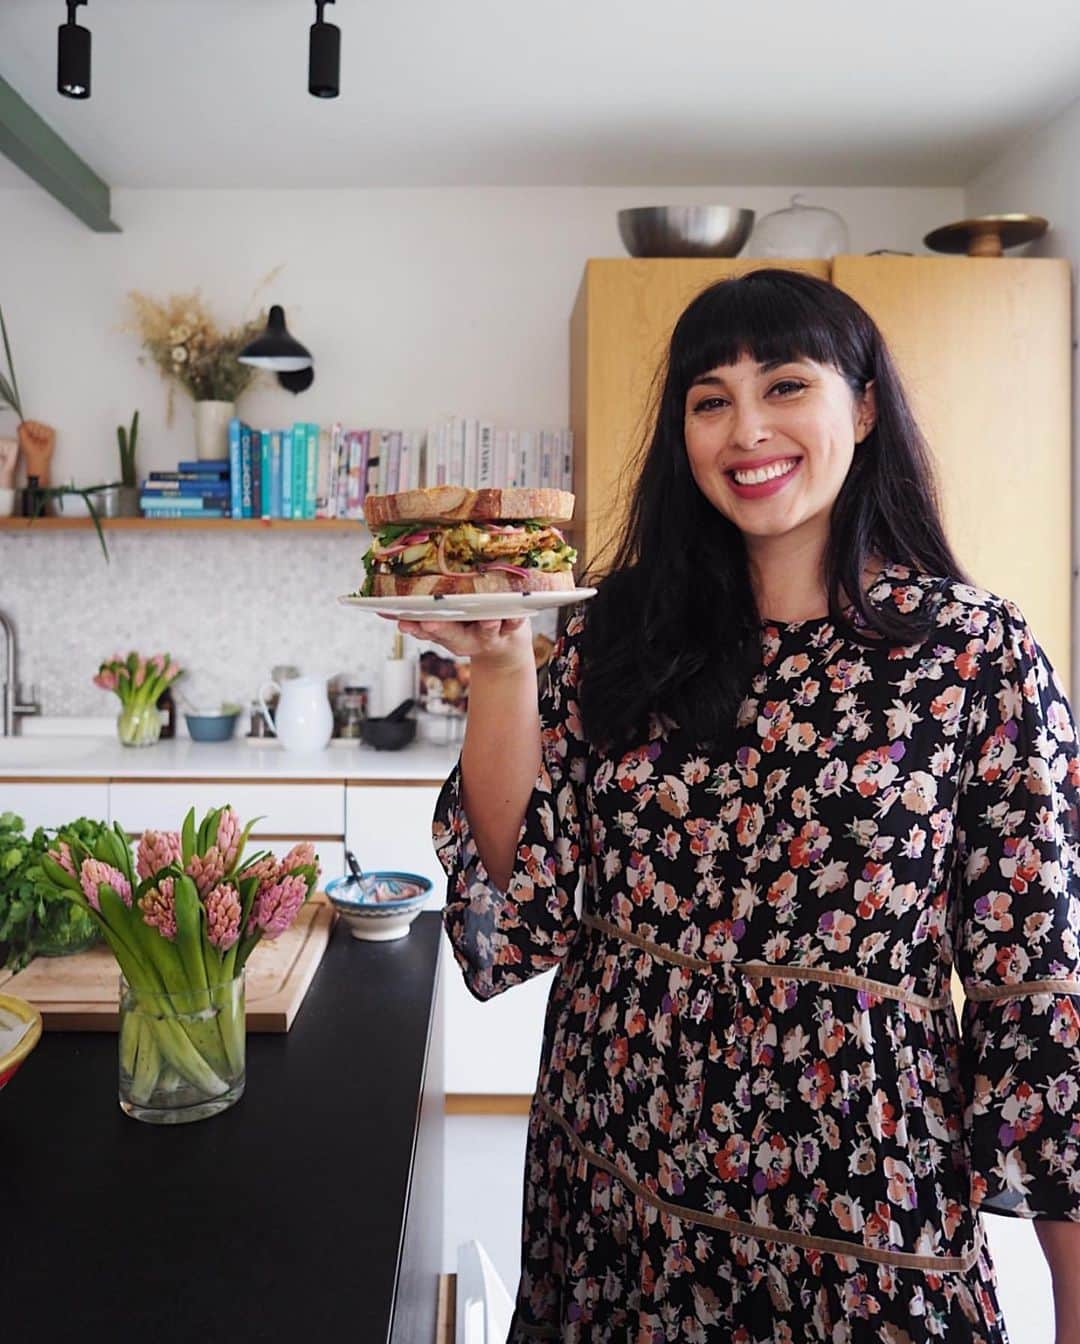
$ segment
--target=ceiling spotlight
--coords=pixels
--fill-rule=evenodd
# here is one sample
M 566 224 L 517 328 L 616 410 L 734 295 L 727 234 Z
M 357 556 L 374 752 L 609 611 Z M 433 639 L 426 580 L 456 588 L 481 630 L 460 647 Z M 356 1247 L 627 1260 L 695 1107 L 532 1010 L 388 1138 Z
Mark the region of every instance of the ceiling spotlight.
M 279 304 L 270 307 L 266 328 L 261 334 L 242 348 L 236 357 L 239 362 L 273 371 L 282 385 L 295 392 L 305 390 L 314 381 L 313 358 L 307 348 L 293 338 L 286 328 L 283 308 Z
M 91 34 L 89 29 L 79 26 L 74 19 L 78 6 L 87 4 L 87 0 L 66 0 L 67 21 L 58 27 L 58 51 L 57 86 L 59 94 L 76 99 L 86 99 L 90 97 L 91 53 Z
M 322 98 L 338 97 L 339 92 L 340 42 L 340 28 L 323 20 L 323 9 L 327 3 L 332 3 L 336 0 L 315 0 L 317 14 L 316 22 L 310 26 L 308 90 L 311 95 Z

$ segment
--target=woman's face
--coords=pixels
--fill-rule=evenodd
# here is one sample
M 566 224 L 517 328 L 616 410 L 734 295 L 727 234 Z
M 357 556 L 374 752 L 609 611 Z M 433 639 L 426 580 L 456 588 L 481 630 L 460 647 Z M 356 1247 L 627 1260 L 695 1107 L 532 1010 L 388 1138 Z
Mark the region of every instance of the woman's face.
M 836 369 L 805 358 L 764 368 L 745 354 L 737 364 L 714 367 L 692 384 L 686 397 L 684 423 L 686 448 L 692 476 L 705 497 L 749 538 L 775 537 L 799 529 L 827 532 L 829 513 L 849 469 L 856 446 L 873 427 L 875 408 L 872 382 L 859 400 Z

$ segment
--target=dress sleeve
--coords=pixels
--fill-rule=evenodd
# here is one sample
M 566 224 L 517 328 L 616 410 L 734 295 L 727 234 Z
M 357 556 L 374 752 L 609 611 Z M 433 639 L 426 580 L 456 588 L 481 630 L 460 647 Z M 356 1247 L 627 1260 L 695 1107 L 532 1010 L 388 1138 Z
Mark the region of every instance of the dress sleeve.
M 1080 1220 L 1080 830 L 1080 759 L 1076 724 L 1063 686 L 1016 604 L 1001 598 L 986 627 L 980 695 L 976 694 L 958 786 L 956 891 L 959 909 L 955 962 L 967 997 L 962 1013 L 961 1074 L 965 1105 L 965 1138 L 971 1166 L 971 1203 L 984 1211 L 1018 1217 Z
M 539 698 L 542 760 L 519 832 L 513 869 L 505 893 L 492 882 L 480 856 L 461 801 L 461 757 L 442 786 L 435 808 L 432 831 L 436 854 L 449 879 L 443 922 L 470 992 L 482 1001 L 554 966 L 561 960 L 578 927 L 574 897 L 586 863 L 582 803 L 587 747 L 580 722 L 577 698 L 580 636 L 584 621 L 580 609 L 571 616 L 549 659 L 548 676 Z

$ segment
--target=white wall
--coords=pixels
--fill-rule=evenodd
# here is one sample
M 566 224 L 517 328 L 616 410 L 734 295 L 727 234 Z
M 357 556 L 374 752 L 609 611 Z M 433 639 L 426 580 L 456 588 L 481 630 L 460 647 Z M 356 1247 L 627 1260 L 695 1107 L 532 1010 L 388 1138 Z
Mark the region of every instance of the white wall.
M 115 476 L 115 427 L 141 409 L 140 469 L 168 467 L 191 452 L 189 405 L 179 398 L 174 425 L 165 424 L 165 390 L 154 367 L 140 365 L 137 338 L 122 331 L 126 292 L 135 287 L 157 296 L 199 288 L 223 324 L 251 315 L 254 288 L 275 266 L 285 268 L 254 304 L 284 303 L 290 328 L 316 355 L 316 383 L 297 399 L 273 384 L 250 392 L 239 407 L 253 424 L 274 425 L 296 418 L 418 428 L 451 412 L 483 415 L 508 426 L 566 422 L 568 415 L 568 319 L 586 257 L 624 255 L 614 218 L 618 207 L 656 202 L 656 191 L 627 189 L 462 189 L 347 191 L 122 191 L 113 198 L 121 235 L 94 235 L 37 189 L 0 191 L 0 289 L 26 413 L 59 429 L 54 478 L 90 484 Z M 357 618 L 332 602 L 361 579 L 360 545 L 350 538 L 279 534 L 245 538 L 112 535 L 113 564 L 105 567 L 92 534 L 27 536 L 0 532 L 0 603 L 21 630 L 21 680 L 37 684 L 48 713 L 109 713 L 112 699 L 89 684 L 98 659 L 122 642 L 172 648 L 199 679 L 245 701 L 272 663 L 317 661 L 330 672 L 377 661 L 393 634 L 391 623 Z M 836 208 L 849 222 L 852 250 L 921 250 L 928 229 L 958 216 L 959 190 L 803 189 L 806 201 Z M 737 187 L 663 190 L 667 201 L 722 201 L 766 212 L 789 204 L 788 190 Z M 59 612 L 79 617 L 65 622 L 63 642 L 57 638 Z M 15 423 L 0 412 L 0 434 Z

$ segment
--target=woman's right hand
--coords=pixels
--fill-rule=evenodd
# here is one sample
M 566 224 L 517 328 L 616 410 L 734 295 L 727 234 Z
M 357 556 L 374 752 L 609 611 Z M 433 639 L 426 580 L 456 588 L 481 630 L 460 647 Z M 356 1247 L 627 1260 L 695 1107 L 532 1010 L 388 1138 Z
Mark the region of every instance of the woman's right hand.
M 470 658 L 474 665 L 506 668 L 524 665 L 535 668 L 530 618 L 526 617 L 469 621 L 429 621 L 397 620 L 399 630 L 418 639 L 438 643 L 455 656 Z M 383 619 L 393 620 L 398 619 L 388 614 L 378 613 Z

